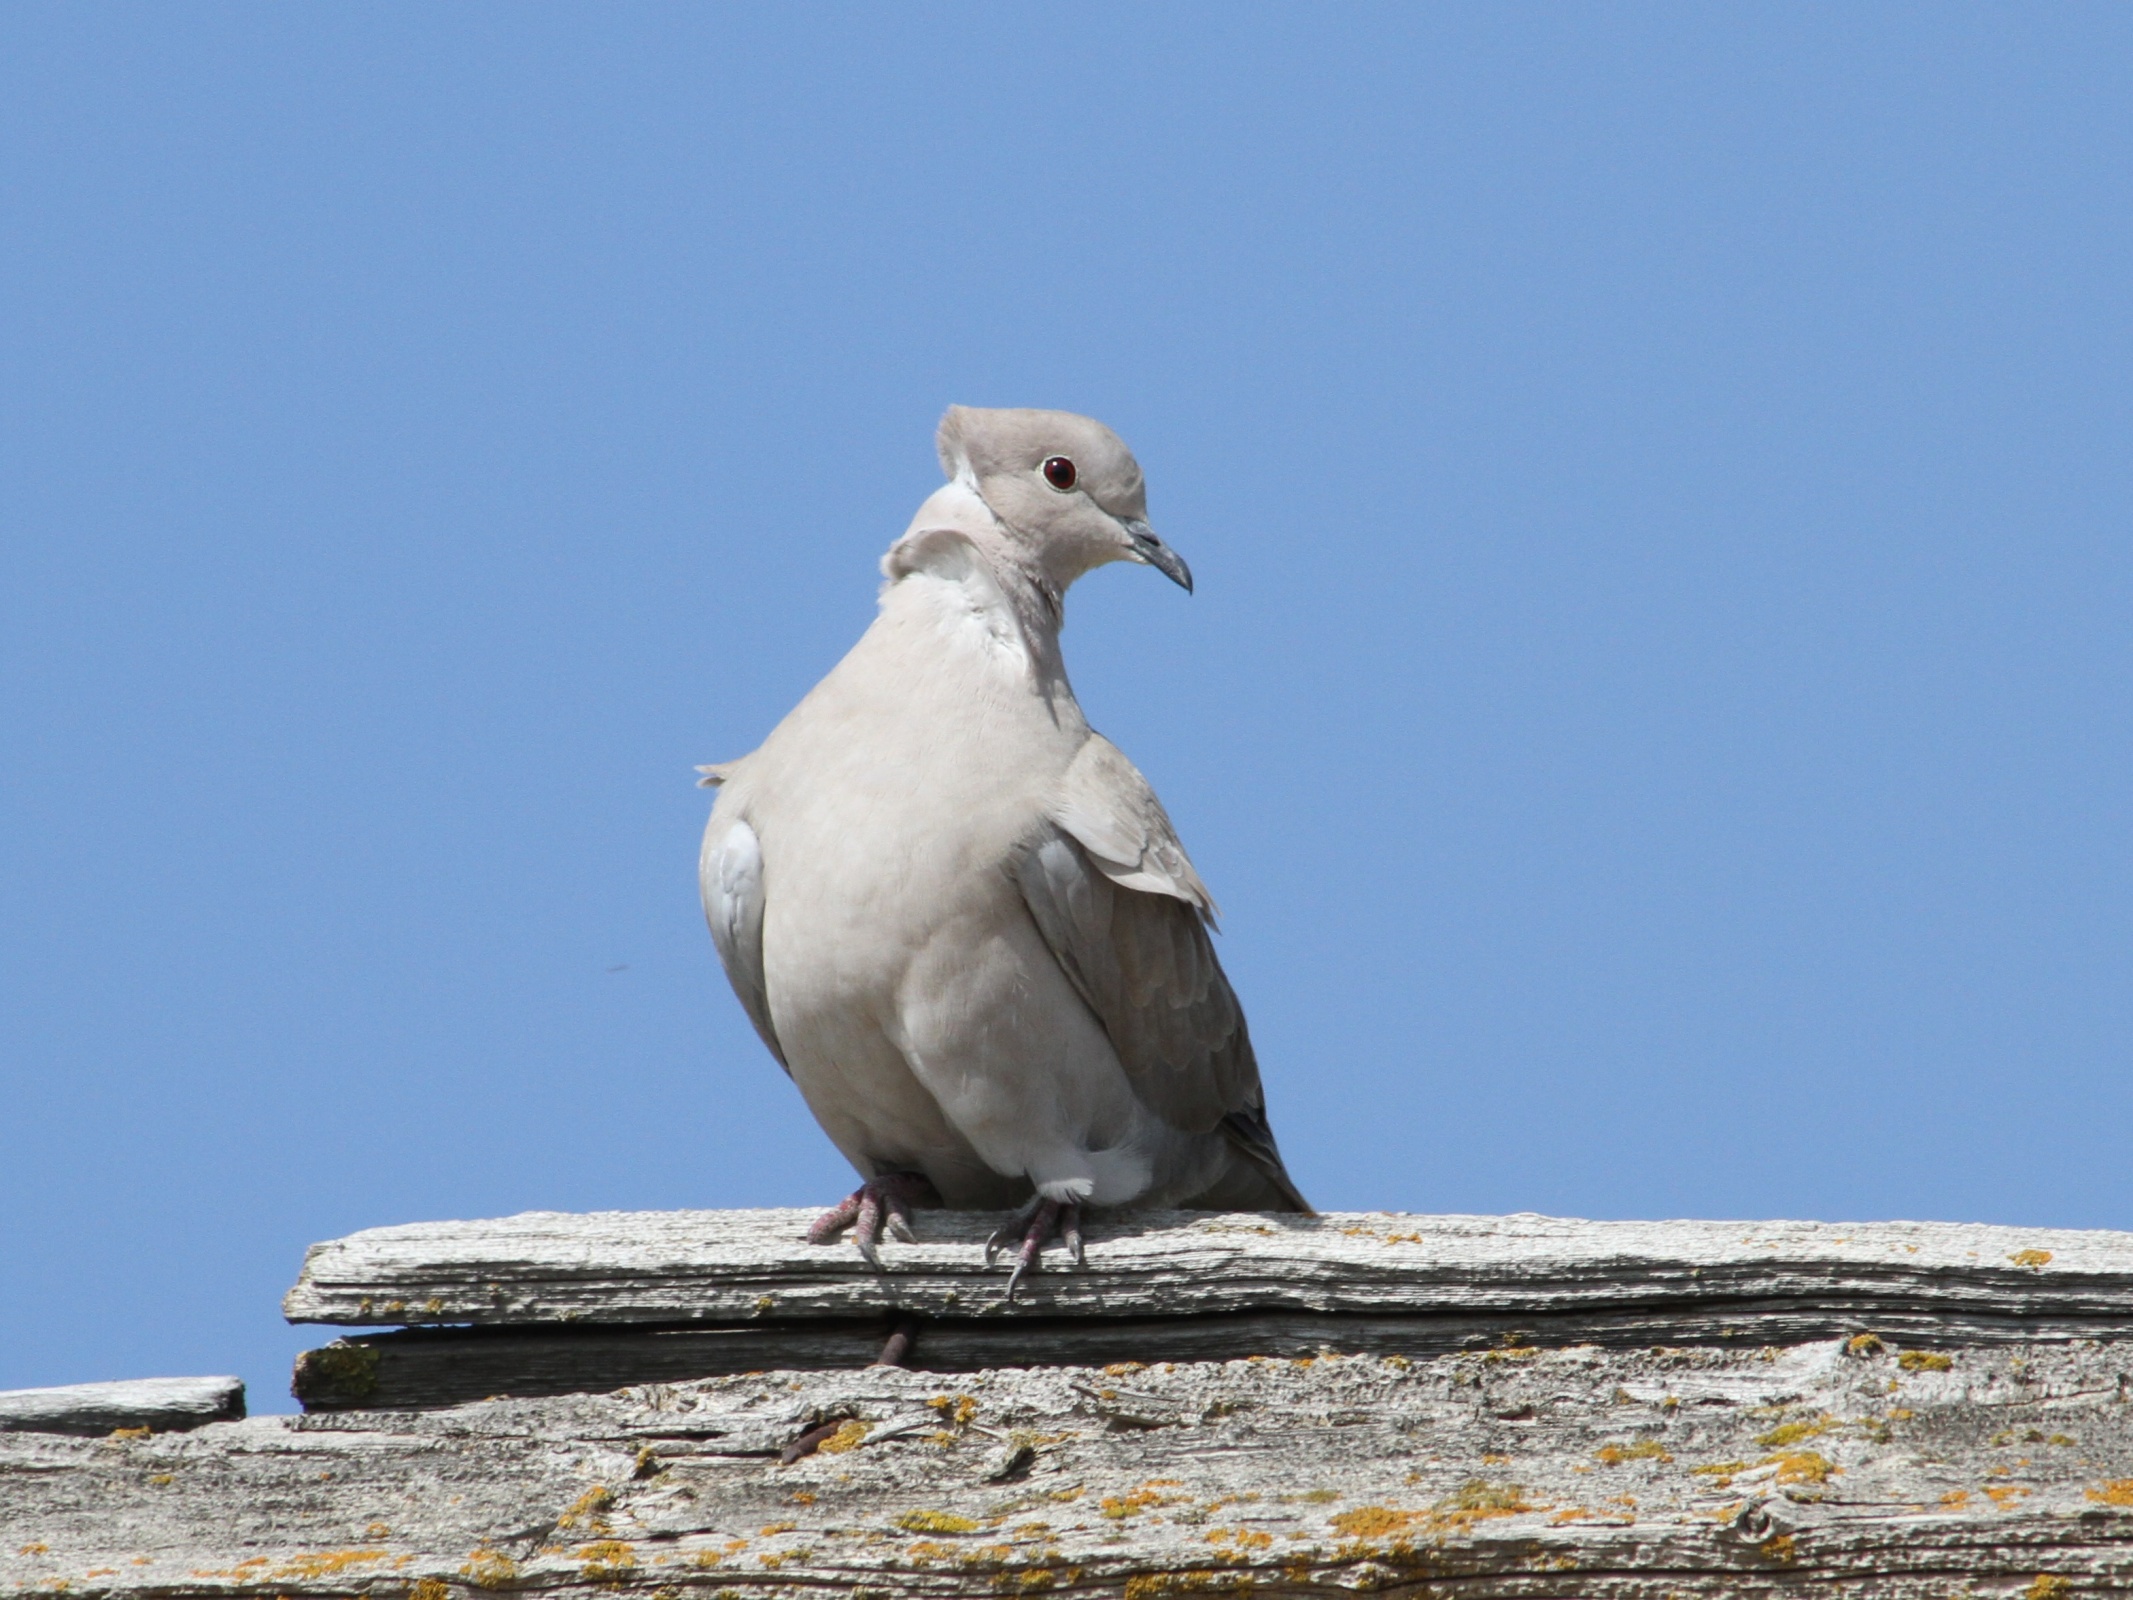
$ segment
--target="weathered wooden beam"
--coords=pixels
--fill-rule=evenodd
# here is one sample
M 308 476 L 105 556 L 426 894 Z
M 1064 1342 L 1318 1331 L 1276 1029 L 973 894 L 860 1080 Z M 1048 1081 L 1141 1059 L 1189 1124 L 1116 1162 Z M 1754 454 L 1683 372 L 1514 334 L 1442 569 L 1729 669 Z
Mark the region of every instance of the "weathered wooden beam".
M 245 1385 L 236 1377 L 192 1377 L 130 1380 L 0 1392 L 0 1431 L 100 1435 L 119 1430 L 183 1431 L 210 1423 L 242 1418 L 245 1414 Z
M 898 1365 L 951 1374 L 990 1369 L 1312 1356 L 1329 1350 L 1348 1355 L 1424 1357 L 1511 1347 L 1767 1346 L 1870 1332 L 1912 1348 L 1934 1348 L 2082 1337 L 2095 1331 L 2091 1322 L 1887 1312 L 1885 1306 L 1733 1305 L 1721 1322 L 1700 1308 L 1509 1318 L 1502 1316 L 1364 1316 L 1340 1313 L 1272 1312 L 1186 1317 L 1115 1318 L 1089 1317 L 924 1320 Z M 766 1323 L 735 1327 L 573 1326 L 412 1328 L 349 1337 L 299 1356 L 290 1391 L 309 1410 L 453 1405 L 500 1395 L 531 1398 L 781 1369 L 814 1371 L 864 1368 L 881 1352 L 890 1329 L 879 1317 Z
M 1492 1600 L 1634 1600 L 1845 1595 L 1937 1600 L 1958 1592 L 2051 1599 L 2133 1592 L 2133 1345 L 2083 1342 L 1932 1352 L 1833 1341 L 1781 1351 L 1509 1350 L 1420 1360 L 1364 1358 L 1021 1370 L 948 1377 L 903 1371 L 787 1372 L 564 1399 L 500 1401 L 445 1410 L 269 1417 L 132 1440 L 0 1435 L 0 1592 L 144 1600 L 215 1596 L 456 1600 L 512 1591 L 577 1600 L 704 1600 L 834 1593 L 862 1596 L 1329 1596 L 1363 1591 Z M 781 1466 L 781 1452 L 827 1420 L 838 1424 L 816 1452 Z
M 1208 1316 L 1267 1311 L 1524 1319 L 1658 1310 L 1724 1327 L 1731 1315 L 1782 1314 L 1787 1307 L 1867 1324 L 1910 1315 L 1985 1337 L 2013 1321 L 2059 1337 L 2133 1329 L 2133 1234 L 1928 1223 L 1591 1222 L 1534 1216 L 1477 1217 L 1358 1213 L 1316 1217 L 1160 1212 L 1104 1216 L 1089 1225 L 1087 1269 L 1066 1271 L 1058 1257 L 1008 1305 L 1003 1274 L 983 1265 L 981 1244 L 1000 1219 L 992 1214 L 921 1212 L 919 1244 L 883 1246 L 884 1271 L 870 1269 L 848 1245 L 806 1246 L 807 1211 L 548 1214 L 373 1229 L 312 1248 L 283 1306 L 290 1321 L 352 1325 L 714 1324 L 877 1317 L 893 1309 L 952 1319 Z

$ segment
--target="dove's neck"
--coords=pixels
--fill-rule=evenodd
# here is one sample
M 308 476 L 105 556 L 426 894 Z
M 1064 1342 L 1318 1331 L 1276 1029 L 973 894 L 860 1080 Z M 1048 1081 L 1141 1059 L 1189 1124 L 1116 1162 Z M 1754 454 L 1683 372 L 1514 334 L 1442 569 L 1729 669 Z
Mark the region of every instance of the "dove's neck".
M 1046 698 L 1062 692 L 1071 698 L 1058 638 L 1063 623 L 1061 587 L 1009 536 L 975 490 L 959 480 L 944 486 L 922 505 L 910 526 L 883 557 L 882 568 L 888 580 L 881 599 L 884 611 L 910 604 L 937 609 L 946 628 L 978 630 L 989 648 L 1016 661 Z

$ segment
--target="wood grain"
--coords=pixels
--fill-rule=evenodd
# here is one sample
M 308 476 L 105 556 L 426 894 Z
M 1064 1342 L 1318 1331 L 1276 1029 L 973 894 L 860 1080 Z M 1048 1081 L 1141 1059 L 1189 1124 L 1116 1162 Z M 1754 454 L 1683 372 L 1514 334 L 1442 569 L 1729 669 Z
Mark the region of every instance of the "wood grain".
M 1864 1324 L 1911 1315 L 1983 1337 L 2023 1322 L 2063 1337 L 2133 1328 L 2133 1234 L 1932 1223 L 1596 1222 L 1526 1215 L 1483 1217 L 1356 1213 L 1314 1217 L 1128 1212 L 1090 1225 L 1086 1271 L 1050 1270 L 1029 1280 L 1017 1305 L 1002 1298 L 1003 1274 L 983 1266 L 980 1245 L 1000 1219 L 992 1214 L 921 1212 L 921 1243 L 883 1246 L 884 1271 L 872 1271 L 849 1246 L 811 1247 L 802 1242 L 808 1211 L 531 1214 L 379 1228 L 313 1247 L 283 1305 L 289 1320 L 344 1325 L 715 1324 L 874 1317 L 895 1308 L 940 1318 L 1180 1317 L 1269 1311 L 1523 1318 L 1658 1310 L 1723 1326 L 1730 1313 L 1782 1315 L 1786 1307 Z
M 497 1401 L 441 1410 L 259 1418 L 121 1441 L 0 1434 L 0 1593 L 155 1600 L 194 1596 L 456 1600 L 512 1591 L 587 1600 L 707 1600 L 831 1593 L 884 1596 L 1329 1596 L 1364 1591 L 1483 1600 L 1564 1600 L 1869 1595 L 1879 1600 L 1941 1600 L 1954 1593 L 2067 1598 L 2133 1590 L 2133 1345 L 2085 1342 L 1921 1352 L 1829 1341 L 1780 1351 L 1508 1350 L 1427 1359 L 1333 1358 L 937 1374 L 898 1371 L 780 1372 L 571 1398 Z M 834 1448 L 779 1466 L 785 1445 L 828 1420 Z
M 97 1435 L 122 1429 L 183 1430 L 245 1416 L 245 1386 L 236 1377 L 194 1377 L 130 1380 L 0 1392 L 0 1430 Z
M 1886 1314 L 1886 1309 L 1792 1305 L 1732 1307 L 1721 1323 L 1695 1312 L 1628 1312 L 1517 1318 L 1498 1316 L 1365 1316 L 1336 1313 L 1274 1312 L 1163 1318 L 960 1319 L 923 1321 L 902 1366 L 946 1374 L 1009 1368 L 1310 1357 L 1329 1350 L 1348 1355 L 1428 1357 L 1454 1352 L 1529 1347 L 1775 1346 L 1867 1332 L 1918 1349 L 2085 1337 L 2091 1324 L 1922 1314 Z M 781 1369 L 817 1371 L 862 1368 L 876 1359 L 890 1330 L 886 1318 L 796 1321 L 735 1327 L 631 1327 L 415 1328 L 352 1336 L 298 1357 L 291 1391 L 307 1410 L 443 1406 L 503 1395 L 530 1398 Z

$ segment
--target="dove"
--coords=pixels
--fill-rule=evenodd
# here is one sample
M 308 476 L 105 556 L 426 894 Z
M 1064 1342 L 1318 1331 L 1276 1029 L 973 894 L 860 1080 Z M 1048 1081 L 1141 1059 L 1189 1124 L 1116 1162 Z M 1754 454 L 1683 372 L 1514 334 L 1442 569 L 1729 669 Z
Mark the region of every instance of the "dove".
M 1083 1208 L 1153 1207 L 1310 1212 L 1276 1149 L 1246 1020 L 1210 942 L 1217 908 L 1148 782 L 1118 748 L 1091 728 L 1071 688 L 1060 648 L 1064 594 L 1078 577 L 1109 562 L 1139 562 L 1192 591 L 1190 568 L 1149 526 L 1142 470 L 1120 437 L 1098 421 L 1063 411 L 950 407 L 935 441 L 946 478 L 883 556 L 878 615 L 857 643 L 748 756 L 699 770 L 718 791 L 699 857 L 702 903 L 735 996 L 823 1130 L 864 1181 L 808 1233 L 819 1244 L 845 1233 L 876 1267 L 883 1232 L 910 1241 L 914 1206 L 1016 1210 L 985 1252 L 1013 1251 L 1008 1295 L 1055 1240 L 1081 1265 Z

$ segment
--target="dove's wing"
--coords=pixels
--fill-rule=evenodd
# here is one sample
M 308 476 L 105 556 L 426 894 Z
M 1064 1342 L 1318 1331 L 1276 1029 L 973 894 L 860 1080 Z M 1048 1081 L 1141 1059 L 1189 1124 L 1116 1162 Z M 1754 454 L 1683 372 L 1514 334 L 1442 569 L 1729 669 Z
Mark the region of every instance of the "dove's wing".
M 706 917 L 729 982 L 764 1042 L 789 1075 L 791 1070 L 773 1028 L 768 1003 L 763 954 L 764 881 L 762 853 L 756 832 L 744 818 L 734 818 L 725 828 L 708 831 L 700 863 L 700 885 Z
M 1104 1026 L 1143 1103 L 1176 1128 L 1203 1133 L 1219 1129 L 1269 1174 L 1300 1209 L 1309 1209 L 1286 1176 L 1265 1119 L 1259 1073 L 1241 1008 L 1218 962 L 1209 935 L 1214 906 L 1146 779 L 1109 741 L 1093 734 L 1074 761 L 1050 818 L 1053 825 L 1018 862 L 1018 879 L 1024 899 L 1063 970 Z

